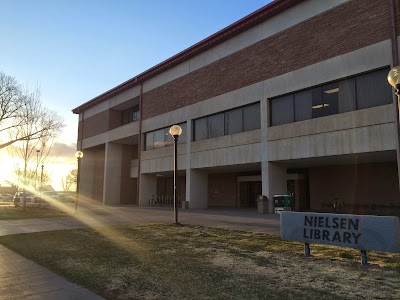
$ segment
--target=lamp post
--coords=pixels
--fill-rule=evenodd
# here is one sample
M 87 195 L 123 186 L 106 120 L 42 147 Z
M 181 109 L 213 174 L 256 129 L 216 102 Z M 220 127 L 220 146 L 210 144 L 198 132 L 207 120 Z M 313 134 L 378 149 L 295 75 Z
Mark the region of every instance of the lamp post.
M 78 164 L 77 171 L 77 176 L 76 191 L 75 208 L 75 214 L 77 211 L 78 202 L 79 194 L 79 189 L 80 171 L 80 166 L 81 158 L 83 157 L 83 153 L 82 151 L 78 151 L 75 154 L 75 158 L 76 156 Z
M 182 134 L 182 128 L 178 125 L 173 125 L 172 127 L 171 125 L 169 132 L 173 138 L 174 140 L 174 212 L 175 224 L 179 224 L 178 219 L 178 215 L 177 194 L 177 144 L 179 136 Z
M 39 155 L 40 151 L 38 148 L 36 151 L 36 160 L 37 158 L 36 165 L 35 174 L 34 185 L 35 189 L 39 188 L 37 187 L 38 181 L 37 170 L 39 163 Z
M 399 101 L 400 91 L 400 66 L 397 66 L 395 67 L 389 71 L 387 78 L 390 85 L 396 90 L 396 94 L 398 98 L 398 102 Z
M 39 204 L 39 208 L 41 208 L 42 195 L 43 191 L 43 176 L 44 164 L 42 161 L 41 170 L 40 185 L 40 193 Z
M 395 105 L 396 109 L 396 116 L 397 136 L 397 160 L 398 170 L 400 170 L 400 131 L 399 120 L 400 116 L 399 113 L 400 91 L 400 66 L 396 66 L 390 70 L 388 74 L 387 79 L 390 85 L 395 89 L 395 93 L 397 97 L 397 100 Z M 399 190 L 400 188 L 400 176 L 398 176 L 399 186 Z

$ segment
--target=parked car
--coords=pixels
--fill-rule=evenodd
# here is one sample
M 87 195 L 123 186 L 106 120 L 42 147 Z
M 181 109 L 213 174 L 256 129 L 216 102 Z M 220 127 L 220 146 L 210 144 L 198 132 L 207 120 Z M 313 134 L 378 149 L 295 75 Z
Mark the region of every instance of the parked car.
M 66 202 L 75 202 L 76 198 L 76 196 L 72 194 L 65 193 L 63 194 L 59 194 L 59 196 L 58 196 L 61 201 Z
M 43 191 L 38 193 L 38 198 L 37 196 L 36 202 L 39 202 L 41 200 L 43 202 L 52 202 L 54 200 L 59 200 L 59 198 L 57 192 L 53 191 Z
M 17 206 L 23 204 L 24 198 L 24 192 L 18 192 L 14 195 L 13 199 L 14 205 Z M 25 191 L 26 203 L 34 203 L 35 201 L 35 197 L 31 194 Z
M 12 201 L 13 199 L 13 195 L 5 193 L 1 194 L 0 195 L 0 201 Z

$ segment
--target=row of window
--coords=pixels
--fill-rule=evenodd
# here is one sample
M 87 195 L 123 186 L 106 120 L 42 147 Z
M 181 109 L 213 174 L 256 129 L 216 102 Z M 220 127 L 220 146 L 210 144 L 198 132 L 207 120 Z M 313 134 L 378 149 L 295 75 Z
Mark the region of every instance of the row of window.
M 224 112 L 194 120 L 193 124 L 194 128 L 193 132 L 194 136 L 193 140 L 196 141 L 226 135 L 247 131 L 258 129 L 260 128 L 260 104 L 256 103 L 251 105 Z M 170 127 L 166 127 L 145 134 L 145 150 L 161 148 L 173 145 L 173 139 L 169 132 Z M 181 123 L 182 133 L 178 140 L 178 143 L 186 143 L 187 129 L 186 123 Z
M 279 125 L 289 123 L 316 118 L 372 107 L 388 104 L 392 103 L 392 90 L 386 79 L 389 69 L 382 69 L 342 80 L 332 83 L 294 93 L 271 100 L 271 126 Z
M 194 136 L 193 140 L 196 141 L 212 138 L 220 136 L 259 129 L 261 124 L 260 119 L 260 103 L 256 103 L 251 105 L 220 113 L 213 115 L 194 120 Z
M 386 79 L 389 69 L 383 69 L 375 71 L 334 82 L 276 98 L 270 101 L 271 115 L 270 122 L 272 126 L 327 116 L 392 103 L 392 90 Z M 261 125 L 260 118 L 260 102 L 250 105 L 197 119 L 193 121 L 193 142 L 211 138 L 259 129 Z M 173 145 L 173 139 L 169 133 L 170 126 L 145 134 L 145 150 L 155 149 Z M 181 123 L 182 134 L 178 140 L 179 143 L 186 143 L 186 123 Z
M 172 146 L 174 143 L 173 137 L 169 134 L 170 127 L 166 127 L 155 131 L 149 132 L 145 134 L 145 150 L 148 150 L 161 148 L 169 146 Z M 186 137 L 187 127 L 186 123 L 180 123 L 182 124 L 178 124 L 182 129 L 182 133 L 180 137 L 178 138 L 178 142 L 179 144 L 184 143 L 186 143 Z

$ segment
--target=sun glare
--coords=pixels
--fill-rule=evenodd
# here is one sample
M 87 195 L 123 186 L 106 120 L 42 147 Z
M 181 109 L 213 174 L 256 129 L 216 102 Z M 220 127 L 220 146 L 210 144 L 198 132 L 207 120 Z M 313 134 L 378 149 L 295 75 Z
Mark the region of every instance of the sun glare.
M 59 159 L 57 158 L 52 160 L 48 162 L 44 161 L 44 168 L 46 172 L 50 177 L 50 184 L 56 191 L 62 191 L 61 180 L 70 170 L 77 168 L 76 161 L 73 157 L 71 159 L 63 158 Z M 23 161 L 9 156 L 6 150 L 2 149 L 0 152 L 0 179 L 1 185 L 7 185 L 8 181 L 18 185 L 18 181 L 22 181 L 22 178 L 18 178 L 18 169 L 21 175 L 23 171 Z M 39 174 L 41 169 L 39 166 L 38 170 Z

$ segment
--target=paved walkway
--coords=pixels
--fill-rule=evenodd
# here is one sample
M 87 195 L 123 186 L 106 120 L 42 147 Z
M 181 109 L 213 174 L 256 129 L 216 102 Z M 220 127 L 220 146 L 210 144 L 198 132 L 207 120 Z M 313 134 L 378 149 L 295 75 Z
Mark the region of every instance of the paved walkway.
M 90 291 L 68 281 L 45 268 L 31 261 L 0 245 L 0 299 L 103 299 Z M 121 224 L 134 224 L 156 222 L 172 223 L 174 219 L 173 208 L 108 207 L 104 208 L 86 209 L 82 208 L 78 209 L 78 213 L 68 217 L 16 220 L 0 220 L 0 236 L 23 233 L 58 230 L 74 229 L 79 228 Z M 179 223 L 258 232 L 279 234 L 279 215 L 262 215 L 253 210 L 223 209 L 206 209 L 204 210 L 179 210 Z

